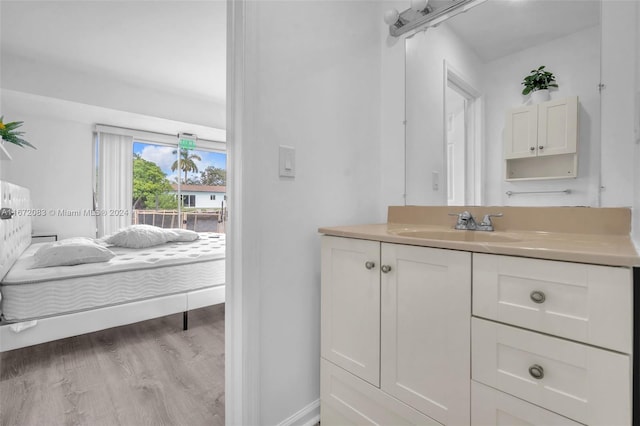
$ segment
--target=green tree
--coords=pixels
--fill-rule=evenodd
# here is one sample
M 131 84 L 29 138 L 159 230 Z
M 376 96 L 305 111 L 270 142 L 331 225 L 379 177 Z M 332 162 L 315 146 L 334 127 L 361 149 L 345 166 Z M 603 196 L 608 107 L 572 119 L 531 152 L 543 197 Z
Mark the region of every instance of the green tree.
M 134 157 L 133 164 L 133 209 L 148 208 L 163 208 L 168 209 L 177 208 L 177 199 L 169 192 L 173 192 L 173 188 L 170 183 L 165 174 L 158 165 L 153 162 L 145 160 L 138 155 Z
M 201 157 L 196 154 L 190 154 L 188 149 L 180 149 L 180 168 L 184 173 L 184 179 L 183 183 L 188 182 L 187 175 L 188 172 L 198 173 L 198 168 L 194 161 L 195 160 L 202 161 Z M 178 167 L 178 160 L 176 159 L 172 165 L 171 168 L 172 171 L 176 171 Z M 176 155 L 177 150 L 172 152 Z
M 226 169 L 217 168 L 212 166 L 207 166 L 201 173 L 200 180 L 201 185 L 205 185 L 226 186 Z

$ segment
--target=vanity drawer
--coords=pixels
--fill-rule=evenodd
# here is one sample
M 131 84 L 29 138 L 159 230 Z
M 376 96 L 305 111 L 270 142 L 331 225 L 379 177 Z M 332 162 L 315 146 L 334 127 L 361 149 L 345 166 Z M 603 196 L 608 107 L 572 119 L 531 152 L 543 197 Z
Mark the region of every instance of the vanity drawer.
M 544 426 L 578 426 L 582 425 L 567 418 L 529 403 L 523 400 L 476 382 L 472 380 L 472 400 L 471 425 L 476 426 L 508 426 L 521 425 Z
M 476 318 L 472 318 L 472 378 L 480 382 L 582 423 L 593 425 L 631 425 L 631 394 L 632 378 L 630 357 L 626 355 Z
M 473 315 L 506 323 L 630 354 L 632 347 L 632 272 L 630 268 L 612 267 L 486 254 L 473 254 Z

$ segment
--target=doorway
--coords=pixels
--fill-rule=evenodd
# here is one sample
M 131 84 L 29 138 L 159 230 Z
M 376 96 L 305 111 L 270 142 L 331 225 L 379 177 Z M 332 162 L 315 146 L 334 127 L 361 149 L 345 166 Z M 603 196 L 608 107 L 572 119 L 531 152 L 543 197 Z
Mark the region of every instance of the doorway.
M 448 205 L 482 205 L 482 135 L 481 131 L 482 115 L 482 96 L 480 91 L 445 61 L 444 104 L 444 158 Z

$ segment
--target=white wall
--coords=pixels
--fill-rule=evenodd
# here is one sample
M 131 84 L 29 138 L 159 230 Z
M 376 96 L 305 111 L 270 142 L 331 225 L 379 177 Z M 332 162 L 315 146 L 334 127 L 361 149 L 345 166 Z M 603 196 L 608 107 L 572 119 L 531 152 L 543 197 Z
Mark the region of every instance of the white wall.
M 24 121 L 25 138 L 38 149 L 22 148 L 7 144 L 7 148 L 14 160 L 2 162 L 3 178 L 30 189 L 34 208 L 47 211 L 47 215 L 33 218 L 33 231 L 55 231 L 61 239 L 74 236 L 95 236 L 96 219 L 88 216 L 72 217 L 58 215 L 58 210 L 80 211 L 92 208 L 93 168 L 93 128 L 96 123 L 173 134 L 183 131 L 194 133 L 205 139 L 225 140 L 225 132 L 198 125 L 162 119 L 14 91 L 2 89 L 2 100 L 0 107 L 6 116 L 17 117 Z
M 280 423 L 319 398 L 320 308 L 320 261 L 318 227 L 382 221 L 380 197 L 380 73 L 381 19 L 376 3 L 337 1 L 247 2 L 245 19 L 246 31 L 244 106 L 244 126 L 236 131 L 242 134 L 240 171 L 242 183 L 242 234 L 243 252 L 241 262 L 242 291 L 246 317 L 257 329 L 246 356 L 257 359 L 255 393 L 244 404 L 259 403 L 256 424 L 269 425 Z M 281 143 L 296 149 L 296 177 L 292 179 L 278 177 L 278 147 Z
M 389 35 L 389 29 L 382 19 L 384 11 L 393 8 L 401 11 L 407 8 L 407 2 L 403 0 L 387 0 L 379 3 L 377 16 L 380 34 L 383 41 L 380 45 L 381 57 L 381 92 L 380 115 L 381 135 L 380 154 L 381 168 L 380 172 L 381 188 L 381 217 L 386 218 L 388 205 L 405 205 L 405 127 L 404 123 L 405 117 L 405 37 L 396 38 Z
M 481 64 L 474 52 L 468 48 L 445 23 L 416 34 L 406 40 L 407 51 L 406 60 L 406 79 L 411 82 L 411 87 L 406 90 L 406 139 L 412 143 L 407 144 L 406 168 L 409 172 L 406 180 L 407 204 L 447 204 L 446 177 L 444 148 L 445 144 L 444 125 L 444 62 L 470 85 L 479 90 L 481 82 L 479 72 Z M 438 189 L 433 189 L 432 172 L 438 172 Z
M 485 144 L 486 150 L 486 193 L 485 204 L 490 205 L 598 205 L 598 180 L 600 168 L 600 97 L 597 86 L 600 80 L 600 27 L 593 27 L 550 42 L 529 48 L 483 65 L 483 87 L 486 94 L 485 110 L 486 136 Z M 528 98 L 521 95 L 523 78 L 540 65 L 546 65 L 547 69 L 555 74 L 559 87 L 551 91 L 552 100 L 570 96 L 579 96 L 579 107 L 578 178 L 541 181 L 508 182 L 504 181 L 505 167 L 503 156 L 503 135 L 506 110 L 521 106 Z M 568 188 L 572 190 L 571 195 L 522 195 L 507 197 L 506 191 L 564 190 Z
M 639 47 L 636 43 L 636 33 L 638 25 L 636 9 L 638 1 L 608 0 L 603 2 L 602 14 L 603 37 L 602 68 L 602 80 L 606 87 L 602 94 L 602 196 L 602 206 L 633 206 L 634 171 L 639 166 L 634 161 L 634 153 L 635 95 L 634 84 L 636 76 L 636 65 Z

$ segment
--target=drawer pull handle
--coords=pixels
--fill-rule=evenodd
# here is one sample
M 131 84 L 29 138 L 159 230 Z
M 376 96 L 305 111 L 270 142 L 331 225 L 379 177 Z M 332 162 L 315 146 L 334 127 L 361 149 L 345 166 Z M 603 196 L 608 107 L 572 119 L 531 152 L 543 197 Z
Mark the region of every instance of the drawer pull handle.
M 392 266 L 387 265 L 383 265 L 381 266 L 381 270 L 383 273 L 387 273 L 390 272 L 392 268 L 390 267 Z
M 544 378 L 544 370 L 542 366 L 535 364 L 529 367 L 529 372 L 532 377 L 536 379 L 540 379 Z
M 366 269 L 370 270 L 374 268 L 375 267 L 375 263 L 372 261 L 366 261 L 365 264 Z
M 546 297 L 543 291 L 532 291 L 530 295 L 531 300 L 536 303 L 540 304 L 546 301 Z

